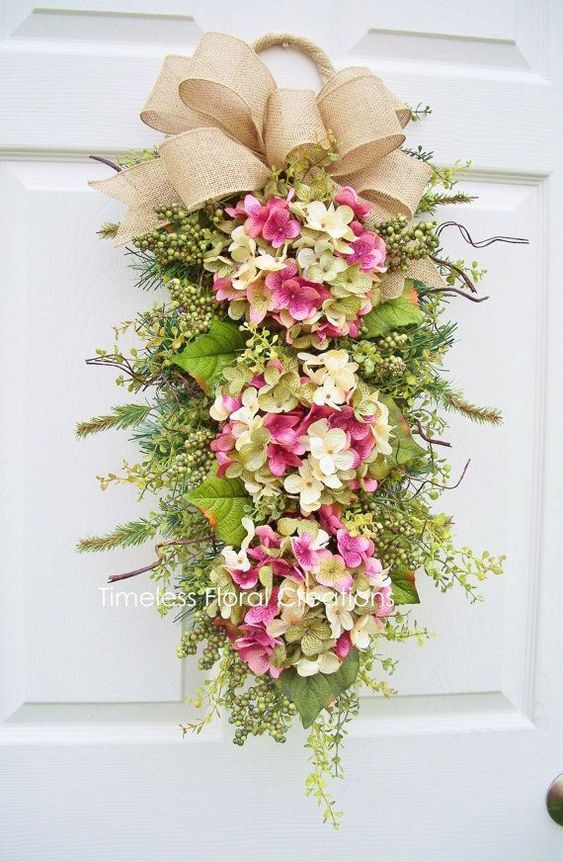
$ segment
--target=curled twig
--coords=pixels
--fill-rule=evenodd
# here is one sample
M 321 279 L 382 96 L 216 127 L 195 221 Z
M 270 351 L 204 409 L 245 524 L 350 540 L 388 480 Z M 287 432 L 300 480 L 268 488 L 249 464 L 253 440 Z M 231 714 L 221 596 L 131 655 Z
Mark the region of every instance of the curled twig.
M 162 563 L 164 553 L 163 548 L 171 546 L 182 545 L 189 545 L 201 543 L 205 541 L 213 541 L 214 537 L 209 535 L 193 539 L 185 539 L 173 540 L 159 543 L 155 547 L 155 551 L 157 555 L 157 559 L 153 562 L 137 569 L 125 573 L 114 575 L 109 577 L 108 582 L 112 583 L 133 577 L 140 574 L 153 570 Z
M 110 167 L 117 172 L 121 172 L 121 168 L 115 163 L 110 160 L 100 156 L 89 155 L 89 159 L 102 163 Z
M 469 466 L 471 462 L 471 459 L 468 459 L 464 466 L 461 474 L 458 480 L 455 484 L 450 486 L 448 485 L 443 485 L 439 483 L 433 482 L 433 486 L 441 488 L 445 490 L 452 490 L 456 489 L 460 485 L 464 478 Z
M 466 242 L 476 248 L 481 248 L 486 247 L 496 242 L 503 242 L 511 244 L 529 244 L 529 240 L 524 238 L 509 237 L 503 236 L 496 236 L 478 241 L 473 240 L 468 230 L 464 225 L 452 220 L 441 223 L 436 230 L 436 235 L 439 236 L 445 228 L 453 226 L 457 227 L 463 238 Z
M 416 497 L 420 494 L 425 485 L 429 484 L 434 487 L 444 490 L 454 490 L 460 485 L 464 478 L 472 459 L 468 459 L 457 482 L 451 486 L 441 484 L 431 479 L 425 479 L 421 481 L 417 490 L 413 496 Z M 413 482 L 419 481 L 418 478 L 411 475 L 405 470 L 404 475 Z

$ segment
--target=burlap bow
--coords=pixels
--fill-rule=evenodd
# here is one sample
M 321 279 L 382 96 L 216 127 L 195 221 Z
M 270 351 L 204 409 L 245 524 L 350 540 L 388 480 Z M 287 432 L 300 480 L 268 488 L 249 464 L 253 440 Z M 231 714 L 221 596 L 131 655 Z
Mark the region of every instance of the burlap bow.
M 190 212 L 215 199 L 262 188 L 267 182 L 273 166 L 281 167 L 297 148 L 311 146 L 327 138 L 328 129 L 338 141 L 340 159 L 330 167 L 336 182 L 354 187 L 364 199 L 374 203 L 368 219 L 372 224 L 400 213 L 412 218 L 431 173 L 429 166 L 399 150 L 405 139 L 403 130 L 412 114 L 367 67 L 348 67 L 336 72 L 327 56 L 318 47 L 304 39 L 287 34 L 263 37 L 252 47 L 234 36 L 218 33 L 204 34 L 192 58 L 168 55 L 140 117 L 144 123 L 170 136 L 159 147 L 159 157 L 123 170 L 108 179 L 89 183 L 94 187 L 129 205 L 117 234 L 116 245 L 121 245 L 161 224 L 154 210 L 179 202 Z M 293 45 L 308 54 L 316 63 L 324 83 L 317 96 L 312 90 L 279 89 L 257 52 L 275 44 Z M 401 294 L 405 277 L 419 278 L 430 284 L 443 284 L 434 265 L 427 259 L 415 263 L 412 272 L 387 274 L 383 280 L 384 295 L 390 298 Z

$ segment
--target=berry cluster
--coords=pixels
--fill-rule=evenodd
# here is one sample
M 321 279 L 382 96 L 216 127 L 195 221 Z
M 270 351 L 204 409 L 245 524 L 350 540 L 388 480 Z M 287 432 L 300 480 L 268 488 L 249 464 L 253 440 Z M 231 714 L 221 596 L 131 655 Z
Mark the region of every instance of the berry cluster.
M 267 732 L 273 740 L 282 743 L 286 741 L 286 736 L 292 720 L 296 713 L 296 707 L 273 685 L 261 682 L 233 698 L 231 706 L 229 722 L 235 726 L 233 741 L 235 745 L 243 745 L 249 735 L 260 736 Z
M 157 228 L 146 234 L 133 240 L 134 244 L 143 252 L 151 251 L 161 264 L 169 264 L 175 262 L 180 262 L 188 266 L 202 265 L 204 253 L 212 246 L 212 230 L 207 226 L 201 224 L 199 212 L 189 214 L 179 205 L 175 205 L 155 212 L 161 220 L 168 222 L 165 227 Z
M 407 272 L 410 260 L 417 260 L 435 254 L 439 246 L 439 239 L 435 232 L 437 222 L 415 222 L 409 225 L 407 217 L 403 215 L 398 215 L 393 218 L 380 224 L 378 228 L 379 235 L 383 237 L 388 252 L 387 265 L 389 271 L 401 270 Z

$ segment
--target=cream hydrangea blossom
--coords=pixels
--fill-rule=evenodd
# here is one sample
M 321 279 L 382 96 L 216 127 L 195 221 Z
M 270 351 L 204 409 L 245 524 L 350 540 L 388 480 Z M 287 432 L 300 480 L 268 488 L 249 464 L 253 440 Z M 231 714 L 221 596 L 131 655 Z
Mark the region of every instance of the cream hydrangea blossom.
M 321 419 L 311 425 L 308 430 L 307 441 L 312 456 L 316 461 L 321 472 L 325 477 L 336 473 L 340 470 L 349 470 L 353 466 L 354 456 L 350 449 L 350 442 L 344 430 L 339 428 L 329 428 L 327 419 Z
M 379 625 L 375 619 L 371 614 L 364 614 L 358 618 L 350 632 L 350 637 L 353 645 L 362 650 L 367 649 L 372 635 L 376 634 L 379 629 Z
M 226 567 L 231 568 L 245 572 L 249 570 L 251 566 L 247 553 L 248 548 L 255 535 L 255 527 L 251 518 L 247 517 L 243 517 L 241 523 L 246 532 L 246 536 L 242 543 L 238 552 L 231 546 L 226 546 L 221 553 L 224 559 Z
M 351 612 L 354 608 L 354 597 L 348 593 L 334 593 L 332 600 L 326 603 L 325 608 L 327 619 L 331 626 L 331 632 L 333 637 L 338 638 L 343 632 L 352 630 L 354 626 L 354 619 Z
M 354 234 L 349 226 L 354 217 L 354 213 L 350 206 L 340 206 L 336 207 L 331 203 L 328 207 L 320 201 L 314 201 L 303 207 L 306 219 L 305 225 L 313 230 L 325 233 L 333 239 L 341 239 L 354 240 Z
M 229 246 L 229 251 L 233 260 L 239 263 L 245 263 L 255 256 L 256 248 L 256 240 L 250 237 L 245 231 L 243 226 L 239 226 L 231 233 L 232 242 Z
M 319 672 L 327 674 L 334 673 L 339 669 L 341 662 L 337 655 L 332 650 L 319 655 L 315 660 L 303 658 L 298 661 L 296 665 L 296 669 L 298 674 L 303 677 L 312 676 Z
M 390 444 L 389 439 L 392 433 L 392 427 L 389 423 L 389 411 L 387 406 L 382 402 L 378 402 L 378 412 L 373 427 L 376 438 L 376 450 L 383 455 L 390 455 L 393 450 Z
M 303 362 L 303 368 L 313 383 L 317 385 L 314 397 L 314 404 L 338 407 L 346 402 L 347 398 L 354 390 L 357 384 L 356 372 L 359 364 L 351 361 L 348 353 L 344 350 L 329 350 L 317 356 L 306 353 L 300 353 L 299 357 Z
M 321 480 L 314 475 L 311 463 L 306 459 L 299 468 L 298 473 L 294 473 L 287 476 L 284 481 L 284 487 L 287 492 L 299 496 L 300 506 L 303 512 L 309 513 L 318 509 L 323 485 Z

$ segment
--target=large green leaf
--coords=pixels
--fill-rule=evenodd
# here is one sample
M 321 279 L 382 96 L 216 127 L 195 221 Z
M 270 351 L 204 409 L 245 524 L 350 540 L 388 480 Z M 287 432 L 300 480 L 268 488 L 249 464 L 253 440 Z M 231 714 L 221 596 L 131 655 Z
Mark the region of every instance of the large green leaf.
M 211 324 L 209 332 L 200 336 L 193 341 L 173 360 L 176 365 L 191 374 L 205 392 L 209 391 L 210 386 L 226 366 L 234 362 L 238 352 L 244 349 L 246 341 L 245 337 L 235 322 L 216 318 Z
M 419 323 L 422 319 L 422 313 L 418 304 L 418 296 L 416 291 L 412 286 L 405 289 L 402 295 L 395 299 L 382 302 L 370 311 L 362 320 L 362 324 L 368 338 L 376 338 L 384 335 L 393 330 Z
M 404 465 L 417 458 L 423 457 L 427 454 L 425 449 L 418 444 L 414 440 L 408 423 L 395 402 L 391 396 L 380 394 L 379 399 L 389 408 L 389 423 L 394 426 L 391 438 L 390 443 L 393 448 L 393 452 L 391 456 L 387 456 L 388 464 L 394 460 L 396 464 Z
M 240 479 L 230 479 L 225 477 L 209 476 L 200 486 L 186 495 L 187 500 L 198 508 L 206 517 L 219 538 L 228 545 L 239 546 L 245 537 L 246 532 L 241 522 L 245 512 L 245 508 L 251 501 Z
M 359 667 L 359 654 L 356 649 L 352 649 L 342 663 L 338 671 L 331 674 L 318 673 L 308 677 L 301 677 L 294 668 L 284 670 L 278 680 L 278 684 L 282 691 L 295 705 L 300 715 L 303 727 L 308 728 L 314 721 L 322 710 L 335 698 L 353 684 L 356 679 Z
M 420 603 L 420 599 L 415 584 L 415 573 L 411 570 L 405 569 L 395 574 L 391 573 L 393 597 L 395 605 L 414 604 Z

